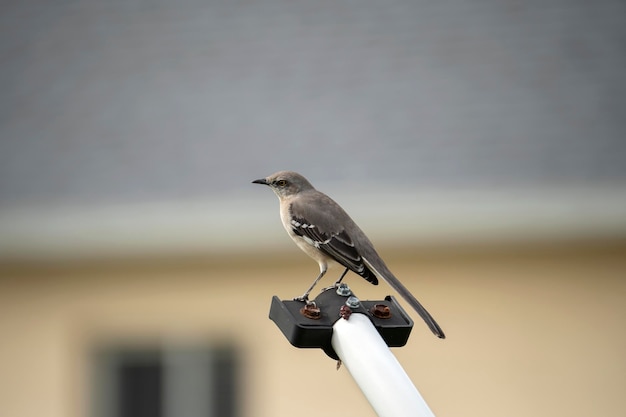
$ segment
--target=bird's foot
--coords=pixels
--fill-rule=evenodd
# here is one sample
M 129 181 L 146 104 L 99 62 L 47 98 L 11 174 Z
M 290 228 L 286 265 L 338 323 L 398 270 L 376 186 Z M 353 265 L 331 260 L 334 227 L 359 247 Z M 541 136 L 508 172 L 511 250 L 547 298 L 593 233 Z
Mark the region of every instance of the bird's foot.
M 337 281 L 331 286 L 322 289 L 322 292 L 332 290 L 336 291 L 338 295 L 345 296 L 350 296 L 352 293 L 349 287 L 344 283 L 339 282 L 341 281 Z
M 304 302 L 307 305 L 311 305 L 316 303 L 314 301 L 310 301 L 308 297 L 308 294 L 304 294 L 304 295 L 298 297 L 294 297 L 293 300 L 296 301 Z
M 341 281 L 338 281 L 333 284 L 333 285 L 323 288 L 321 292 L 322 292 L 339 288 L 341 284 Z

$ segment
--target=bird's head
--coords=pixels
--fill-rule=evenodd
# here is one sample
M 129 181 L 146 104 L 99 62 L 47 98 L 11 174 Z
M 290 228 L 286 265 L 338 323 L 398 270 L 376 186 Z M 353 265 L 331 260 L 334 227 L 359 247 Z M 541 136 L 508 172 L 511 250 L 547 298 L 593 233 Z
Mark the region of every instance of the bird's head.
M 295 195 L 301 192 L 314 189 L 307 179 L 298 173 L 291 171 L 281 171 L 264 178 L 255 180 L 251 183 L 268 185 L 280 199 Z

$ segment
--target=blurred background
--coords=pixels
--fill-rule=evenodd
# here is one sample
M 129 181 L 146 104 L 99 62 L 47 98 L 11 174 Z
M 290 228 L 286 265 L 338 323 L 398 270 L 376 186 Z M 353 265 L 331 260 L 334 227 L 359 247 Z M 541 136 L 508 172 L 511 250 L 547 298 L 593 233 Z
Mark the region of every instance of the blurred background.
M 284 168 L 299 171 L 340 203 L 370 236 L 390 267 L 419 298 L 447 332 L 447 340 L 437 340 L 418 319 L 408 346 L 393 350 L 437 416 L 623 416 L 626 382 L 626 24 L 626 4 L 622 0 L 470 1 L 198 1 L 194 0 L 58 1 L 3 1 L 0 17 L 0 415 L 16 417 L 224 417 L 318 415 L 369 416 L 375 415 L 348 374 L 320 351 L 293 349 L 267 316 L 272 295 L 287 299 L 300 294 L 317 274 L 317 266 L 291 243 L 280 224 L 276 199 L 269 190 L 249 183 Z M 392 291 L 383 284 L 375 288 L 353 274 L 346 280 L 360 298 L 381 299 Z

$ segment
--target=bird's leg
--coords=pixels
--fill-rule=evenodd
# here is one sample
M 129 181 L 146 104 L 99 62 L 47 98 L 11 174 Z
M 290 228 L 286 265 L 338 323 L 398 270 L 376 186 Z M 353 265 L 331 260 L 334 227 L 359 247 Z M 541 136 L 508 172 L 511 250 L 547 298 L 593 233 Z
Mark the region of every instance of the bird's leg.
M 325 274 L 327 270 L 326 268 L 322 268 L 319 275 L 317 277 L 311 285 L 302 296 L 294 298 L 294 301 L 302 301 L 306 303 L 310 302 L 309 301 L 308 298 L 310 293 L 319 281 Z
M 338 287 L 341 282 L 347 273 L 348 273 L 349 269 L 350 268 L 346 268 L 342 274 L 341 275 L 339 279 L 334 283 L 334 287 Z
M 349 268 L 346 268 L 337 281 L 331 286 L 324 288 L 323 291 L 338 288 L 341 283 L 341 282 L 349 270 Z

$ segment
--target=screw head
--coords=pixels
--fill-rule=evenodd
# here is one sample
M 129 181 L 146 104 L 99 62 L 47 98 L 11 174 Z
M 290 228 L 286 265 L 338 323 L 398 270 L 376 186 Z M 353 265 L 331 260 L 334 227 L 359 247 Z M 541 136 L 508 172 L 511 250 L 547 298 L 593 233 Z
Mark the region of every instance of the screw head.
M 340 307 L 340 314 L 339 312 L 340 317 L 346 320 L 348 320 L 348 319 L 352 313 L 352 310 L 346 305 L 344 305 Z
M 342 283 L 337 287 L 336 292 L 338 295 L 347 297 L 351 295 L 352 293 L 350 289 L 347 284 L 343 283 Z
M 375 305 L 371 307 L 370 311 L 373 316 L 380 319 L 388 319 L 392 316 L 390 308 L 386 305 L 382 304 L 375 304 Z
M 349 307 L 352 308 L 358 308 L 360 305 L 360 301 L 357 297 L 353 296 L 349 296 L 351 297 L 348 297 L 345 304 Z
M 300 312 L 304 317 L 315 320 L 319 320 L 321 317 L 321 311 L 319 307 L 314 303 L 307 303 L 305 306 L 300 309 Z

